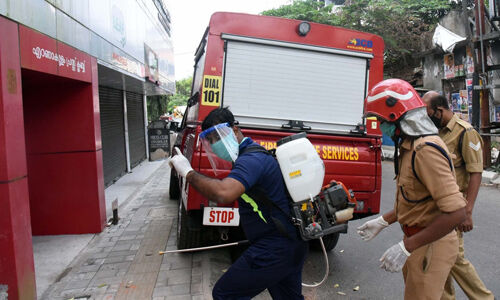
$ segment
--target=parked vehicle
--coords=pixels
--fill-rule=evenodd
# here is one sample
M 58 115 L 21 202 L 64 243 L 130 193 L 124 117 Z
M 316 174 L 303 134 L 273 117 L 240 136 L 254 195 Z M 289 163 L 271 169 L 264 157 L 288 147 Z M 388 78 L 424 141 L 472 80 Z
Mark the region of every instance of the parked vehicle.
M 191 97 L 175 144 L 191 162 L 194 169 L 209 176 L 215 176 L 198 138 L 201 128 L 200 123 L 212 109 L 221 106 L 229 106 L 244 134 L 268 149 L 276 147 L 276 141 L 284 137 L 304 130 L 326 165 L 325 184 L 334 179 L 342 182 L 355 193 L 358 203 L 355 213 L 355 219 L 379 213 L 381 185 L 381 134 L 376 120 L 363 118 L 363 103 L 368 89 L 383 79 L 383 58 L 384 42 L 380 36 L 326 25 L 281 18 L 234 13 L 214 13 L 195 55 L 195 64 Z M 217 204 L 207 200 L 187 184 L 172 170 L 170 186 L 170 198 L 179 198 L 178 245 L 180 249 L 220 242 L 228 237 L 232 239 L 238 225 L 233 218 L 211 218 L 210 211 L 219 211 L 228 215 L 229 207 L 214 209 Z M 338 239 L 338 233 L 323 238 L 329 251 L 334 248 Z M 227 176 L 230 166 L 225 170 L 218 170 L 217 177 Z

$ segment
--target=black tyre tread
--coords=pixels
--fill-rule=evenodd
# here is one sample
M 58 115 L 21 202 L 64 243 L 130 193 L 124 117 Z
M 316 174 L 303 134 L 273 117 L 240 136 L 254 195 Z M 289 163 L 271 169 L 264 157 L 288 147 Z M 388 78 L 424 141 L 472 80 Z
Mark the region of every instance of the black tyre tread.
M 202 246 L 202 230 L 190 230 L 188 225 L 190 216 L 187 213 L 185 209 L 182 201 L 178 201 L 180 202 L 179 209 L 180 211 L 177 226 L 178 226 L 177 239 L 177 248 L 182 249 L 193 248 Z
M 172 168 L 171 170 L 169 188 L 169 196 L 170 200 L 178 200 L 180 196 L 179 180 L 176 173 L 174 169 Z

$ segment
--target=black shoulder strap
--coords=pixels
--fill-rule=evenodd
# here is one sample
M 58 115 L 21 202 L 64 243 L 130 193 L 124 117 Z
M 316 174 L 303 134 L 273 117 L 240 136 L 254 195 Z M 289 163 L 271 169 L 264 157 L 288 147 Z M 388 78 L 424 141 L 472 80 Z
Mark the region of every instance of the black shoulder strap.
M 259 186 L 255 186 L 246 193 L 255 200 L 260 202 L 267 206 L 272 211 L 272 207 L 276 208 L 294 225 L 293 219 L 291 215 L 285 211 L 267 196 L 267 193 Z M 239 155 L 247 154 L 245 153 L 260 152 L 275 157 L 275 149 L 267 150 L 263 147 L 259 145 L 250 145 L 242 150 Z M 274 218 L 271 213 L 271 218 L 280 233 L 286 237 L 291 238 L 286 229 L 284 225 L 279 219 Z M 284 188 L 287 198 L 291 200 L 288 190 L 283 179 Z
M 251 198 L 258 202 L 263 204 L 269 208 L 271 212 L 270 216 L 273 222 L 280 233 L 284 236 L 288 238 L 292 238 L 288 233 L 284 224 L 278 219 L 272 216 L 272 211 L 273 207 L 278 209 L 282 214 L 286 216 L 293 226 L 293 220 L 289 213 L 286 212 L 278 205 L 268 197 L 264 189 L 259 186 L 255 186 L 249 190 L 247 193 Z
M 461 165 L 455 167 L 461 167 L 465 165 L 465 162 L 463 158 L 463 142 L 464 136 L 467 131 L 475 130 L 475 128 L 473 127 L 467 127 L 469 128 L 464 128 L 464 129 L 461 133 L 459 137 L 458 148 L 463 161 Z
M 438 150 L 448 161 L 450 169 L 453 171 L 453 164 L 451 159 L 448 155 L 445 149 L 438 145 L 434 143 L 430 142 L 425 142 L 425 146 L 426 145 L 430 146 Z M 419 177 L 416 172 L 415 167 L 415 161 L 416 151 L 414 150 L 412 154 L 412 161 L 411 159 L 412 170 L 414 175 L 417 179 L 418 181 L 422 183 Z
M 459 137 L 458 148 L 460 152 L 460 153 L 462 156 L 463 141 L 464 136 L 466 131 L 471 130 L 468 128 L 464 128 L 464 129 L 461 133 Z
M 258 152 L 265 153 L 269 155 L 273 155 L 272 150 L 267 150 L 263 147 L 259 145 L 251 145 L 249 146 L 248 146 L 241 151 L 240 150 L 239 155 L 242 155 L 247 153 Z

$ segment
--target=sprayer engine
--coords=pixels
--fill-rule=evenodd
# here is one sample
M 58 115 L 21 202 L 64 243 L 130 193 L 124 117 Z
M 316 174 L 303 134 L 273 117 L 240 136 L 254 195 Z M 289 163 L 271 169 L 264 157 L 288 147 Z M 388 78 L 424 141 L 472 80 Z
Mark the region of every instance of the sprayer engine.
M 293 215 L 295 223 L 299 228 L 302 239 L 307 240 L 316 239 L 323 236 L 339 232 L 347 232 L 347 226 L 346 222 L 353 217 L 353 212 L 356 205 L 356 201 L 352 191 L 347 189 L 342 183 L 333 181 L 330 184 L 322 188 L 321 192 L 311 200 L 307 200 L 299 202 L 293 202 L 292 207 Z

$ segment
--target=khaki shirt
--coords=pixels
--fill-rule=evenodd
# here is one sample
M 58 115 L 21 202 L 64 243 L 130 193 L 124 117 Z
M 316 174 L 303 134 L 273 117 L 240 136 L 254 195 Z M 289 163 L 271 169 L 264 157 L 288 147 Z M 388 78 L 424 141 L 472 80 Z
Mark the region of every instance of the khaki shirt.
M 448 161 L 444 155 L 437 149 L 431 146 L 425 145 L 425 142 L 430 142 L 438 145 L 447 150 L 444 143 L 437 135 L 422 137 L 414 140 L 406 138 L 400 146 L 399 170 L 399 174 L 396 179 L 397 183 L 395 210 L 398 221 L 403 225 L 425 227 L 429 225 L 435 218 L 445 212 L 452 212 L 464 207 L 466 202 L 456 182 L 453 170 L 451 169 Z M 415 171 L 420 179 L 420 182 L 415 176 L 412 169 L 412 155 L 415 150 Z
M 479 172 L 480 174 L 483 170 L 483 152 L 482 154 L 483 141 L 478 132 L 474 130 L 471 124 L 461 119 L 456 115 L 454 115 L 447 125 L 439 131 L 439 135 L 445 143 L 451 155 L 455 167 L 455 171 L 457 182 L 462 193 L 466 193 L 469 181 L 469 173 Z M 462 149 L 459 149 L 459 142 L 460 136 L 465 129 L 465 131 L 462 142 Z

